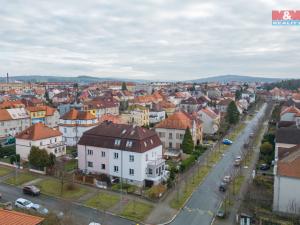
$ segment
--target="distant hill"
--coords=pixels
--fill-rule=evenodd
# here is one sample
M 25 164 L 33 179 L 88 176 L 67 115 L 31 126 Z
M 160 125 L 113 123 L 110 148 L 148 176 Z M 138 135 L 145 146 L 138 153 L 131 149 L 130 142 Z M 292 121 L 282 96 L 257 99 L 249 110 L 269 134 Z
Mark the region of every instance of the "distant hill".
M 257 77 L 248 76 L 236 75 L 219 75 L 221 76 L 216 76 L 204 78 L 202 78 L 194 80 L 190 80 L 190 82 L 200 83 L 211 82 L 215 82 L 226 83 L 235 81 L 238 82 L 264 82 L 268 83 L 280 81 L 282 79 L 276 78 Z
M 23 75 L 21 76 L 15 76 L 9 77 L 10 82 L 18 81 L 27 82 L 68 82 L 87 83 L 91 83 L 105 81 L 116 81 L 135 82 L 139 82 L 137 83 L 144 82 L 148 82 L 145 80 L 137 80 L 120 78 L 102 77 L 85 76 L 85 75 L 73 77 L 69 77 L 62 75 L 49 76 L 37 75 Z M 6 77 L 2 76 L 4 77 L 0 77 L 0 82 L 6 82 Z
M 270 90 L 276 87 L 285 89 L 290 90 L 298 90 L 300 87 L 300 79 L 287 79 L 289 80 L 284 80 L 276 82 L 266 84 L 265 86 L 267 90 Z

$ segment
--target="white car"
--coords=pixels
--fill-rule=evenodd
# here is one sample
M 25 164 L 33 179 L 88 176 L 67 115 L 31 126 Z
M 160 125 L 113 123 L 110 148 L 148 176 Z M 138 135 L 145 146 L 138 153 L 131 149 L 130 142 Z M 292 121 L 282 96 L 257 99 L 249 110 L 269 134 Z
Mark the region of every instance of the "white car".
M 102 225 L 100 223 L 92 222 L 90 223 L 88 224 L 90 225 Z
M 225 177 L 224 175 L 223 182 L 226 183 L 230 183 L 231 179 L 231 176 L 227 175 Z
M 18 198 L 15 202 L 15 206 L 19 208 L 28 209 L 30 209 L 34 204 L 30 201 L 26 199 L 22 198 Z

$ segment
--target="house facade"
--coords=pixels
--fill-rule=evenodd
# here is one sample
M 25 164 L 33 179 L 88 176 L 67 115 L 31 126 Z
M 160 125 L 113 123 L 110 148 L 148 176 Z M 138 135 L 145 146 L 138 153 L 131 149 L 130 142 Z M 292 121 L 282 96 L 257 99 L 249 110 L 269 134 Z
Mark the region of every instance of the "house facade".
M 99 123 L 98 119 L 95 116 L 88 112 L 85 112 L 79 111 L 75 109 L 71 109 L 70 111 L 65 114 L 60 118 L 59 129 L 60 131 L 63 135 L 63 140 L 66 144 L 68 146 L 75 146 L 84 132 L 98 125 Z
M 62 139 L 62 133 L 59 131 L 46 126 L 42 123 L 37 123 L 32 125 L 17 135 L 16 136 L 16 153 L 19 154 L 22 160 L 28 161 L 28 156 L 30 152 L 32 146 L 35 146 L 41 149 L 45 149 L 48 153 L 48 154 L 53 153 L 57 157 L 62 156 L 66 154 L 66 148 L 65 144 Z
M 117 115 L 119 115 L 119 104 L 115 99 L 111 97 L 106 98 L 100 97 L 102 98 L 96 98 L 92 100 L 85 103 L 83 107 L 84 111 L 88 111 L 89 112 L 93 115 L 100 119 L 100 117 L 106 114 Z
M 202 142 L 203 133 L 202 122 L 196 117 L 198 116 L 193 116 L 185 112 L 179 111 L 170 116 L 155 126 L 155 130 L 157 133 L 162 143 L 165 150 L 170 149 L 179 151 L 181 150 L 181 146 L 185 132 L 186 128 L 189 128 L 191 132 L 193 140 L 195 145 L 201 144 Z
M 30 126 L 30 118 L 25 108 L 14 108 L 10 109 L 0 109 L 0 138 L 5 138 L 10 136 L 14 136 L 24 130 Z
M 300 195 L 295 194 L 294 190 L 298 190 L 300 186 L 300 129 L 293 127 L 282 127 L 277 129 L 276 136 L 275 152 L 274 175 L 274 181 L 273 204 L 273 210 L 278 212 L 285 213 L 293 213 L 291 214 L 299 213 L 300 207 Z
M 43 123 L 48 126 L 54 128 L 54 127 L 58 127 L 59 119 L 60 116 L 58 111 L 54 108 L 47 106 L 36 106 L 32 107 L 27 107 L 26 110 L 27 110 L 31 120 L 31 124 L 40 123 L 40 122 Z
M 208 135 L 212 135 L 216 134 L 220 127 L 220 115 L 221 114 L 217 113 L 209 107 L 206 107 L 198 111 L 198 114 L 200 119 L 203 123 L 203 133 Z
M 103 123 L 96 127 L 84 133 L 79 142 L 78 143 L 78 163 L 79 169 L 86 173 L 106 174 L 112 178 L 119 178 L 124 182 L 126 182 L 140 186 L 147 185 L 151 185 L 159 183 L 165 178 L 165 162 L 162 158 L 162 146 L 160 140 L 155 132 L 141 127 L 123 124 L 115 124 L 107 122 L 109 123 Z

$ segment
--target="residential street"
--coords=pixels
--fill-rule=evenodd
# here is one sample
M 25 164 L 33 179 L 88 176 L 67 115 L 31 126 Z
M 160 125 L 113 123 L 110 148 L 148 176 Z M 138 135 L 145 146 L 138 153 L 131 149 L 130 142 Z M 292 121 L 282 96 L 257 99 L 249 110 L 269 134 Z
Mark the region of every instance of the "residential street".
M 50 210 L 53 210 L 54 212 L 58 212 L 62 211 L 65 214 L 70 214 L 74 220 L 75 223 L 79 225 L 83 225 L 87 224 L 92 221 L 107 225 L 134 225 L 137 224 L 129 220 L 123 219 L 117 216 L 108 215 L 93 209 L 89 208 L 69 202 L 51 197 L 43 195 L 36 197 L 32 197 L 27 195 L 25 196 L 20 188 L 12 186 L 2 183 L 0 183 L 0 193 L 2 193 L 2 197 L 1 202 L 5 202 L 10 201 L 14 204 L 14 202 L 17 198 L 22 197 L 44 206 Z
M 224 156 L 215 166 L 204 181 L 193 194 L 189 201 L 187 203 L 183 210 L 182 210 L 171 224 L 176 225 L 188 224 L 191 225 L 210 225 L 222 199 L 218 190 L 218 187 L 222 179 L 227 172 L 232 168 L 235 156 L 242 154 L 240 152 L 243 147 L 243 145 L 248 138 L 253 129 L 257 125 L 259 118 L 265 113 L 266 105 L 265 103 L 259 111 L 251 121 L 249 121 L 244 130 L 237 138 L 235 142 L 229 147 Z

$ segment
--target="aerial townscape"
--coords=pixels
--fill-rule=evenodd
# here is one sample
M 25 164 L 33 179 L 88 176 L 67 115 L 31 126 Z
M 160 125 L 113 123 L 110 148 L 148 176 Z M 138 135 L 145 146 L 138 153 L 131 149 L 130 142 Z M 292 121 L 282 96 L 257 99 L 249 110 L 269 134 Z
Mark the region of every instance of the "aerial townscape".
M 0 225 L 300 225 L 300 69 L 299 58 L 300 18 L 299 1 L 254 0 L 250 1 L 158 0 L 131 1 L 127 0 L 79 0 L 23 1 L 1 0 L 0 9 Z
M 260 82 L 151 82 L 147 83 L 118 81 L 82 82 L 32 82 L 16 81 L 17 77 L 10 77 L 7 73 L 5 82 L 0 83 L 0 130 L 1 146 L 0 150 L 1 200 L 3 208 L 0 212 L 0 220 L 9 217 L 13 220 L 32 221 L 25 224 L 87 224 L 92 222 L 103 224 L 199 224 L 212 224 L 231 224 L 236 220 L 245 224 L 250 221 L 268 221 L 280 224 L 299 218 L 291 215 L 299 213 L 300 196 L 295 191 L 300 187 L 300 90 L 290 88 L 287 81 L 270 83 Z

